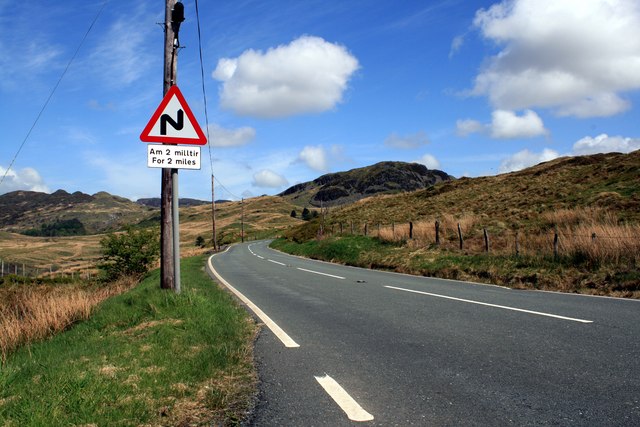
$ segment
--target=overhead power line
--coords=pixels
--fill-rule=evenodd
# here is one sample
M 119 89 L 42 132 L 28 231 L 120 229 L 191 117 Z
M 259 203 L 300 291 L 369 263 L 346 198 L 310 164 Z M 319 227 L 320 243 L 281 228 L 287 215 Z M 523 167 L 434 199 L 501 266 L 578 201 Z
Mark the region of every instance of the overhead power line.
M 1 186 L 23 148 L 42 115 L 67 72 L 80 50 L 85 41 L 104 9 L 109 0 L 106 0 L 102 5 L 90 25 L 79 44 L 53 88 L 39 112 L 30 128 L 11 161 L 5 172 L 0 180 L 0 186 Z

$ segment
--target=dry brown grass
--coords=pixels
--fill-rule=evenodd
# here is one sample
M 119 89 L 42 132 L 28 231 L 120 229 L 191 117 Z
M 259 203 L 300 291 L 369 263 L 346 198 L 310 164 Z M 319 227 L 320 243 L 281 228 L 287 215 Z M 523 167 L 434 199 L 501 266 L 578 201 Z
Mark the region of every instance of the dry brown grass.
M 131 278 L 124 278 L 116 282 L 99 288 L 76 285 L 65 285 L 61 286 L 39 285 L 6 286 L 0 289 L 0 352 L 3 362 L 9 353 L 22 345 L 45 338 L 66 329 L 77 321 L 87 319 L 95 306 L 111 296 L 119 294 L 132 287 L 137 281 Z
M 542 228 L 515 229 L 493 225 L 487 228 L 491 253 L 503 255 L 515 254 L 517 241 L 517 253 L 524 255 L 550 256 L 554 254 L 554 238 L 556 225 L 558 232 L 558 255 L 583 258 L 593 263 L 599 263 L 640 265 L 640 225 L 636 224 L 618 223 L 615 215 L 603 209 L 576 209 L 553 212 L 542 215 Z M 449 214 L 439 218 L 440 248 L 447 250 L 459 250 L 458 223 L 463 235 L 463 250 L 467 253 L 479 253 L 486 252 L 483 223 L 487 223 L 486 218 L 466 214 L 457 218 Z M 387 241 L 402 242 L 413 248 L 435 246 L 435 218 L 414 223 L 413 232 L 413 239 L 409 240 L 409 223 L 381 226 L 379 233 L 375 226 L 372 235 Z

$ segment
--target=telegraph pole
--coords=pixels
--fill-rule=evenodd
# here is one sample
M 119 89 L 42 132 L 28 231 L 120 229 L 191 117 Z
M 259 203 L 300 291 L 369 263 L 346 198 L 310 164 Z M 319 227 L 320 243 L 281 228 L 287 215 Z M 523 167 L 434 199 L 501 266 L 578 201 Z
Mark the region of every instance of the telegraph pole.
M 242 198 L 241 201 L 241 242 L 244 243 L 244 198 Z
M 179 225 L 176 213 L 178 209 L 177 202 L 177 186 L 178 169 L 163 168 L 161 186 L 161 289 L 173 289 L 180 293 L 179 234 Z M 176 6 L 176 0 L 165 0 L 164 51 L 163 97 L 177 81 L 177 53 L 179 45 L 177 35 L 181 20 L 174 21 L 174 10 Z M 179 3 L 178 9 L 180 9 L 183 21 L 183 5 Z
M 214 183 L 215 179 L 213 173 L 211 176 L 212 204 L 212 223 L 213 243 L 214 251 L 218 250 L 217 236 L 216 229 L 216 215 L 215 196 L 214 192 L 215 193 L 214 189 L 215 187 Z

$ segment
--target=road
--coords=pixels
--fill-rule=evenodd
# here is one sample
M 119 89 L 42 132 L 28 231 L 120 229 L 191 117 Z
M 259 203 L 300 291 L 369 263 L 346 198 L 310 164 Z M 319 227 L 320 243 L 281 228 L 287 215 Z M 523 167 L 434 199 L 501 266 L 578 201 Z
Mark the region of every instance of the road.
M 512 425 L 577 425 L 581 426 L 640 425 L 640 301 L 543 292 L 510 290 L 502 287 L 419 277 L 353 268 L 294 257 L 269 249 L 267 241 L 232 246 L 227 252 L 210 257 L 209 267 L 237 293 L 266 326 L 257 340 L 255 352 L 261 383 L 253 425 L 334 426 L 348 425 L 419 426 Z

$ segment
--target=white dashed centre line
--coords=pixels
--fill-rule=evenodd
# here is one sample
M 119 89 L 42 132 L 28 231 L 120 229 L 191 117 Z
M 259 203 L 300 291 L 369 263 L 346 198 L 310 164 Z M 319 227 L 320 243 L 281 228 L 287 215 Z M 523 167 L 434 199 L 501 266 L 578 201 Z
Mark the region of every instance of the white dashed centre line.
M 282 266 L 286 266 L 286 264 L 279 262 L 274 260 L 268 259 L 268 261 Z
M 325 374 L 325 377 L 314 377 L 318 382 L 330 396 L 340 407 L 347 415 L 350 420 L 360 422 L 370 421 L 374 419 L 372 415 L 366 411 L 331 377 Z
M 547 313 L 499 305 L 464 299 L 442 295 L 419 291 L 389 286 L 384 286 L 387 288 L 407 292 L 419 294 L 441 298 L 474 304 L 497 308 L 520 312 L 554 318 L 582 323 L 593 323 L 593 321 L 575 318 L 568 317 Z
M 297 267 L 299 268 L 296 268 L 301 271 L 307 272 L 315 274 L 322 275 L 326 276 L 343 280 L 345 280 L 345 277 L 329 274 L 311 270 L 306 269 Z

